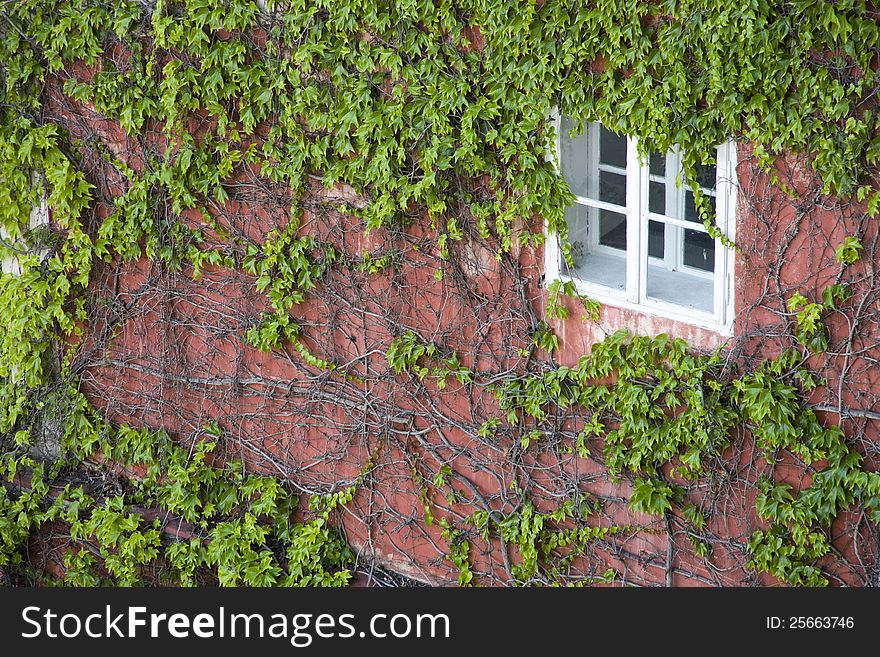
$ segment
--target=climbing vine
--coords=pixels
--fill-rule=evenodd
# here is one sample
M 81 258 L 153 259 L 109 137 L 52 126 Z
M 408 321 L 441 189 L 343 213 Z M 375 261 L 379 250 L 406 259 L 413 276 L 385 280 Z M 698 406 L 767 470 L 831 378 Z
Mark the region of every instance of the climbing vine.
M 0 339 L 0 567 L 6 580 L 74 584 L 346 585 L 354 576 L 397 582 L 381 566 L 422 581 L 530 585 L 645 584 L 681 577 L 703 583 L 876 584 L 880 560 L 880 477 L 877 473 L 876 348 L 870 337 L 879 324 L 876 215 L 880 204 L 877 59 L 880 25 L 867 2 L 759 1 L 738 5 L 694 0 L 499 3 L 480 0 L 314 1 L 17 0 L 0 6 L 0 311 L 5 329 Z M 641 153 L 682 149 L 684 183 L 697 193 L 696 170 L 730 136 L 740 141 L 740 207 L 749 228 L 725 243 L 764 287 L 738 290 L 736 335 L 709 352 L 663 334 L 648 337 L 612 330 L 601 306 L 566 281 L 542 281 L 543 244 L 556 239 L 567 258 L 565 210 L 573 198 L 552 157 L 553 111 L 637 137 Z M 598 336 L 582 358 L 571 356 L 577 330 Z M 805 233 L 820 247 L 798 261 Z M 44 207 L 50 224 L 34 221 Z

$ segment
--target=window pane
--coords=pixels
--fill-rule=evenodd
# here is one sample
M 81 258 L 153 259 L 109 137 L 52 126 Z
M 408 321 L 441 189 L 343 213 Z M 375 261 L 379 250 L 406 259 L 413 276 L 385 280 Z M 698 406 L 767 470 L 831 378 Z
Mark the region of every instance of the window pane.
M 701 276 L 685 271 L 668 270 L 662 265 L 654 265 L 649 263 L 647 274 L 647 294 L 650 298 L 711 314 L 714 310 L 714 283 L 712 277 Z
M 608 131 L 599 125 L 594 124 L 584 127 L 584 132 L 573 139 L 567 136 L 574 124 L 569 117 L 563 115 L 560 127 L 560 165 L 562 174 L 574 194 L 580 197 L 608 202 L 622 207 L 626 207 L 626 178 L 624 174 L 599 170 L 610 166 L 626 169 L 626 139 Z M 598 137 L 599 143 L 594 142 Z
M 696 208 L 693 192 L 688 190 L 685 194 L 685 220 L 697 223 L 702 223 Z M 709 205 L 710 210 L 709 211 L 713 226 L 715 224 L 716 210 L 716 198 L 713 196 L 704 194 L 704 196 Z
M 648 240 L 648 253 L 650 257 L 663 258 L 665 251 L 665 225 L 659 222 L 653 221 L 649 221 Z
M 649 183 L 649 211 L 658 214 L 665 214 L 666 208 L 666 184 L 653 181 Z
M 588 168 L 589 155 L 588 126 L 583 126 L 584 131 L 573 139 L 569 138 L 569 132 L 574 126 L 573 121 L 567 116 L 562 116 L 560 131 L 560 164 L 563 176 L 573 193 L 579 196 L 586 197 L 590 196 L 590 184 Z
M 715 254 L 715 240 L 705 233 L 691 230 L 684 230 L 683 263 L 687 266 L 693 267 L 710 272 L 714 272 Z
M 568 231 L 568 237 L 571 248 L 572 259 L 575 269 L 580 268 L 589 249 L 590 242 L 589 221 L 591 212 L 596 211 L 578 203 L 575 203 L 567 208 L 565 217 Z M 559 265 L 562 271 L 566 270 L 567 266 L 560 254 L 560 260 Z
M 626 259 L 624 250 L 609 252 L 592 252 L 590 247 L 589 220 L 591 213 L 597 215 L 597 222 L 600 228 L 600 241 L 610 247 L 619 242 L 621 232 L 625 248 L 625 216 L 613 212 L 601 211 L 576 203 L 569 207 L 566 214 L 574 269 L 569 272 L 564 260 L 560 257 L 560 269 L 576 278 L 615 289 L 624 290 L 626 286 Z
M 600 163 L 622 168 L 626 168 L 627 152 L 627 141 L 625 137 L 612 132 L 603 126 L 599 128 L 600 136 Z
M 599 177 L 600 185 L 599 200 L 615 204 L 624 207 L 626 206 L 626 176 L 614 173 L 603 171 L 599 171 Z
M 716 185 L 717 170 L 716 165 L 697 165 L 696 172 L 697 182 L 699 186 L 709 189 L 715 189 Z
M 666 155 L 661 153 L 651 152 L 649 160 L 649 165 L 650 173 L 656 175 L 665 176 L 666 170 Z
M 618 213 L 601 210 L 599 224 L 599 244 L 617 249 L 625 250 L 627 245 L 626 240 L 626 217 Z

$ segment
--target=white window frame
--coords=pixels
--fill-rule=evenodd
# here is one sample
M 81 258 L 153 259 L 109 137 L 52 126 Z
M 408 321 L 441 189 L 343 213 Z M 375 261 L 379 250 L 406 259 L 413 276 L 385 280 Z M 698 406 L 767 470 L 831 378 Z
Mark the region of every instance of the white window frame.
M 640 162 L 636 139 L 627 136 L 626 189 L 625 213 L 616 205 L 593 199 L 578 197 L 578 201 L 586 206 L 626 215 L 626 288 L 621 290 L 571 276 L 560 267 L 561 253 L 558 236 L 549 234 L 545 244 L 545 272 L 548 283 L 555 280 L 572 281 L 578 293 L 605 304 L 671 319 L 717 332 L 723 335 L 731 335 L 733 326 L 735 294 L 733 275 L 735 263 L 735 251 L 724 246 L 716 238 L 714 272 L 710 273 L 677 263 L 677 267 L 691 275 L 714 278 L 713 312 L 704 312 L 647 296 L 648 252 L 648 220 L 660 221 L 675 230 L 666 230 L 665 257 L 680 258 L 674 233 L 687 229 L 695 229 L 695 223 L 648 212 L 648 189 L 651 175 L 648 161 Z M 735 141 L 731 139 L 718 147 L 716 167 L 716 223 L 722 234 L 731 239 L 735 238 L 735 215 L 737 198 Z M 556 138 L 548 156 L 561 176 L 561 115 L 554 109 L 550 118 L 554 126 Z M 667 184 L 667 209 L 677 192 L 673 186 Z M 680 157 L 676 152 L 667 153 L 667 174 L 671 170 L 669 158 Z M 619 250 L 592 244 L 596 248 L 621 254 Z M 590 241 L 598 240 L 598 231 L 590 230 Z M 650 257 L 652 263 L 663 261 Z

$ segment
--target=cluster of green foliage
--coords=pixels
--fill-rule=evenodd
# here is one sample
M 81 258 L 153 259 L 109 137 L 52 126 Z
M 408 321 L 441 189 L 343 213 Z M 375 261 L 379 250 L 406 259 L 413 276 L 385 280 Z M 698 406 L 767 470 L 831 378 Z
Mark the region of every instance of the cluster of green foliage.
M 599 511 L 599 505 L 584 498 L 576 500 L 569 498 L 550 513 L 539 513 L 528 499 L 517 512 L 499 517 L 485 511 L 477 511 L 470 519 L 486 541 L 494 534 L 506 544 L 517 547 L 519 561 L 510 568 L 517 584 L 526 585 L 540 572 L 542 580 L 557 584 L 565 581 L 566 568 L 573 560 L 582 555 L 591 543 L 628 530 L 625 526 L 601 526 L 588 524 L 586 520 Z M 609 568 L 602 575 L 591 580 L 578 580 L 580 586 L 598 582 L 609 583 L 615 579 L 615 571 Z
M 804 358 L 797 350 L 789 350 L 762 364 L 756 371 L 733 377 L 723 375 L 725 360 L 721 355 L 692 355 L 683 341 L 660 335 L 654 338 L 634 337 L 621 330 L 598 345 L 573 368 L 560 368 L 539 376 L 511 379 L 497 392 L 510 422 L 526 421 L 539 430 L 550 406 L 583 409 L 593 414 L 578 436 L 603 436 L 605 462 L 612 476 L 628 475 L 632 479 L 631 510 L 654 515 L 676 512 L 700 530 L 705 523 L 702 513 L 687 498 L 687 482 L 706 476 L 730 444 L 732 430 L 742 425 L 755 437 L 758 456 L 772 463 L 784 452 L 817 469 L 810 483 L 793 492 L 791 484 L 762 479 L 756 502 L 756 516 L 769 522 L 768 529 L 756 531 L 749 540 L 750 566 L 795 585 L 822 585 L 828 582 L 813 563 L 831 550 L 826 531 L 839 513 L 859 501 L 869 512 L 874 523 L 880 521 L 880 475 L 862 469 L 862 457 L 847 444 L 839 427 L 824 427 L 801 400 L 803 393 L 816 385 L 814 376 L 804 368 Z M 705 556 L 705 544 L 694 544 L 698 555 Z M 614 383 L 593 383 L 614 376 Z
M 352 498 L 354 488 L 311 498 L 312 519 L 300 523 L 293 520 L 299 500 L 275 478 L 245 473 L 241 461 L 211 464 L 213 453 L 222 434 L 216 423 L 204 428 L 201 439 L 188 450 L 175 443 L 165 432 L 111 425 L 94 413 L 73 385 L 46 397 L 42 408 L 64 419 L 57 436 L 64 456 L 47 466 L 28 455 L 28 437 L 23 430 L 16 435 L 17 449 L 3 459 L 3 475 L 11 482 L 20 482 L 16 475 L 25 474 L 27 485 L 17 496 L 0 487 L 0 566 L 16 568 L 20 573 L 39 580 L 48 576 L 22 561 L 30 536 L 50 535 L 65 526 L 80 549 L 64 554 L 64 584 L 133 586 L 148 583 L 190 585 L 215 581 L 221 585 L 274 586 L 344 586 L 349 580 L 353 556 L 338 530 L 329 523 L 332 511 Z M 67 483 L 58 491 L 71 467 L 98 453 L 105 464 L 124 464 L 141 472 L 115 495 L 90 496 L 88 483 Z M 144 517 L 149 509 L 162 509 L 151 521 Z M 157 571 L 159 581 L 149 579 Z
M 549 513 L 538 512 L 534 504 L 527 496 L 520 508 L 507 514 L 485 508 L 475 511 L 465 519 L 465 525 L 471 525 L 483 541 L 500 540 L 504 550 L 514 549 L 518 560 L 510 566 L 511 584 L 524 587 L 532 584 L 571 585 L 566 568 L 576 559 L 584 555 L 591 545 L 610 536 L 628 531 L 630 527 L 617 525 L 603 526 L 589 522 L 601 509 L 601 502 L 580 494 L 564 501 Z M 445 501 L 450 507 L 460 501 L 455 490 L 447 479 L 453 472 L 451 466 L 445 464 L 428 482 L 414 462 L 411 466 L 412 477 L 419 489 L 419 500 L 423 506 L 425 523 L 431 526 L 435 521 L 435 497 L 445 489 Z M 459 586 L 471 586 L 474 582 L 467 528 L 456 526 L 445 514 L 438 521 L 442 536 L 449 546 L 446 557 L 458 571 Z M 600 576 L 592 578 L 579 578 L 575 585 L 584 586 L 599 582 L 608 583 L 614 580 L 616 575 L 614 569 L 606 569 Z
M 545 154 L 552 109 L 638 137 L 644 152 L 682 148 L 687 178 L 731 135 L 740 135 L 768 168 L 783 150 L 807 151 L 828 192 L 856 195 L 873 215 L 880 205 L 872 174 L 880 159 L 873 54 L 880 45 L 880 29 L 862 1 L 762 0 L 736 4 L 688 0 L 548 0 L 513 4 L 481 0 L 294 0 L 269 4 L 268 15 L 253 0 L 159 0 L 154 6 L 134 0 L 30 0 L 0 7 L 0 256 L 16 258 L 22 274 L 0 276 L 0 429 L 3 472 L 31 469 L 31 486 L 21 493 L 0 492 L 0 565 L 19 563 L 27 537 L 46 523 L 63 522 L 76 539 L 97 538 L 99 552 L 80 550 L 67 556 L 67 581 L 135 583 L 148 563 L 165 560 L 183 584 L 210 569 L 222 584 L 345 583 L 349 554 L 327 522 L 337 499 L 301 525 L 290 520 L 295 498 L 275 479 L 244 474 L 236 464 L 208 465 L 209 441 L 188 453 L 163 434 L 112 426 L 92 413 L 56 344 L 72 354 L 85 314 L 94 262 L 150 257 L 173 269 L 240 268 L 254 276 L 271 309 L 244 339 L 266 351 L 291 342 L 309 365 L 349 376 L 299 342 L 300 328 L 290 315 L 332 266 L 345 266 L 331 247 L 300 231 L 296 202 L 287 221 L 259 245 L 226 234 L 211 222 L 209 208 L 229 202 L 228 184 L 238 168 L 247 167 L 300 197 L 310 175 L 351 186 L 366 202 L 350 209 L 371 227 L 407 225 L 423 207 L 442 258 L 467 224 L 502 253 L 519 244 L 538 247 L 546 236 L 521 230 L 521 220 L 539 217 L 565 242 L 564 211 L 573 196 Z M 548 404 L 594 411 L 575 448 L 586 455 L 589 437 L 602 437 L 609 472 L 633 477 L 632 509 L 658 515 L 680 508 L 695 526 L 700 516 L 663 468 L 671 464 L 679 478 L 699 478 L 728 443 L 734 426 L 750 428 L 767 459 L 784 449 L 808 463 L 827 461 L 808 486 L 796 492 L 771 480 L 762 485 L 756 511 L 771 524 L 750 541 L 753 567 L 798 585 L 824 582 L 813 562 L 830 549 L 821 529 L 856 499 L 877 514 L 880 485 L 834 428 L 824 428 L 800 400 L 810 378 L 801 352 L 786 352 L 752 373 L 722 377 L 720 357 L 694 356 L 680 340 L 635 338 L 615 333 L 575 367 L 509 379 L 497 392 L 508 421 L 541 424 Z M 124 182 L 106 218 L 93 217 L 94 189 L 81 169 L 76 141 L 44 116 L 45 84 L 61 75 L 65 93 L 119 125 L 132 138 L 157 130 L 165 146 L 145 151 L 140 166 L 104 154 Z M 543 516 L 526 506 L 513 517 L 480 519 L 476 526 L 521 546 L 517 578 L 528 582 L 545 550 L 598 537 L 599 529 L 545 530 Z M 108 461 L 147 468 L 126 493 L 97 500 L 75 485 L 53 498 L 46 483 L 98 450 Z M 387 352 L 394 372 L 473 379 L 457 358 L 406 333 Z M 799 295 L 789 301 L 800 339 L 813 352 L 825 348 L 821 314 L 843 298 L 834 290 L 818 305 Z M 33 432 L 51 408 L 63 418 L 60 459 L 47 470 L 28 455 Z M 202 540 L 168 543 L 131 505 L 162 508 L 200 528 Z M 30 208 L 42 201 L 50 208 L 57 235 L 48 241 L 29 227 Z M 558 343 L 547 322 L 534 327 L 532 344 L 551 355 Z M 451 528 L 452 554 L 466 584 L 468 544 Z M 857 261 L 862 244 L 852 236 L 836 254 L 843 265 Z M 180 216 L 187 211 L 202 217 L 222 246 Z M 570 289 L 551 289 L 550 315 L 566 316 L 558 297 Z M 379 260 L 363 259 L 361 271 L 378 272 L 392 261 Z M 212 118 L 195 136 L 188 122 L 201 112 Z

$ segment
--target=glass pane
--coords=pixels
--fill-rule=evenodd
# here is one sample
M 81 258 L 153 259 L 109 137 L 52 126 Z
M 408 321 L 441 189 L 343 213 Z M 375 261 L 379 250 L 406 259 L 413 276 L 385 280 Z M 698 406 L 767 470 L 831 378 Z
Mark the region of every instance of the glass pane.
M 574 268 L 577 269 L 582 266 L 585 257 L 589 251 L 590 239 L 589 225 L 590 213 L 596 211 L 581 204 L 575 203 L 567 208 L 565 216 L 568 230 L 568 236 Z M 568 268 L 560 254 L 560 267 L 563 272 Z
M 650 257 L 663 258 L 665 251 L 665 225 L 659 222 L 653 221 L 649 221 L 648 240 L 648 253 Z
M 618 213 L 602 210 L 599 213 L 599 244 L 617 249 L 626 250 L 626 216 Z
M 563 176 L 574 194 L 585 197 L 590 195 L 590 184 L 588 168 L 589 143 L 588 138 L 588 126 L 583 126 L 583 132 L 573 139 L 569 138 L 569 132 L 575 125 L 569 116 L 562 116 L 560 131 L 560 164 Z
M 698 185 L 704 188 L 711 189 L 715 189 L 716 184 L 717 170 L 716 165 L 697 165 L 696 172 Z
M 599 128 L 600 136 L 600 153 L 599 157 L 600 163 L 622 168 L 626 168 L 627 152 L 627 142 L 625 137 L 612 132 L 603 126 Z
M 599 170 L 611 166 L 625 169 L 627 144 L 625 138 L 610 132 L 598 124 L 592 124 L 584 127 L 584 132 L 573 139 L 569 137 L 569 132 L 574 125 L 570 117 L 562 116 L 560 128 L 560 164 L 562 175 L 575 195 L 585 198 L 600 200 L 624 207 L 626 206 L 626 178 L 624 174 Z M 598 136 L 599 144 L 594 141 Z
M 656 175 L 665 176 L 666 170 L 666 159 L 665 154 L 651 152 L 649 160 L 649 165 L 650 173 Z
M 649 212 L 660 214 L 665 214 L 666 208 L 666 184 L 653 181 L 649 183 Z
M 662 264 L 654 265 L 649 262 L 647 273 L 647 294 L 650 298 L 711 314 L 714 310 L 714 285 L 713 278 L 684 271 L 675 271 L 666 269 Z
M 705 233 L 686 229 L 684 232 L 683 257 L 683 263 L 687 266 L 693 267 L 710 272 L 714 272 L 715 254 L 715 240 Z
M 696 208 L 694 196 L 692 192 L 688 190 L 685 194 L 685 220 L 697 223 L 702 223 Z M 716 197 L 709 195 L 704 195 L 706 201 L 708 201 L 710 209 L 710 216 L 712 219 L 712 224 L 715 225 L 716 209 Z
M 615 204 L 624 207 L 626 206 L 626 177 L 627 176 L 600 170 L 599 175 L 600 186 L 599 191 L 599 200 Z
M 619 228 L 623 226 L 622 234 L 625 246 L 625 216 L 613 212 L 601 211 L 579 204 L 572 204 L 566 213 L 574 270 L 569 272 L 562 258 L 560 264 L 562 271 L 582 280 L 621 290 L 626 288 L 626 264 L 625 251 L 605 252 L 593 253 L 590 248 L 589 220 L 592 213 L 600 226 L 600 241 L 610 246 L 619 241 Z

